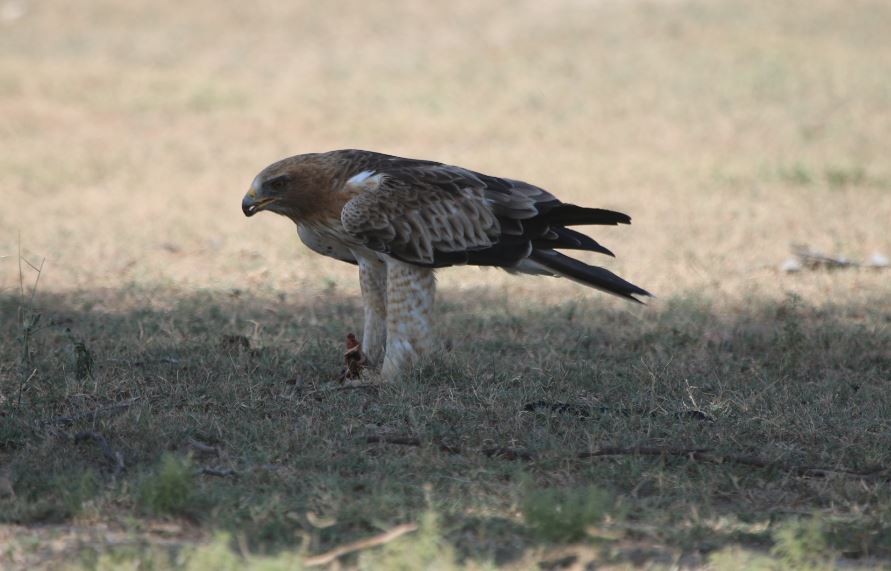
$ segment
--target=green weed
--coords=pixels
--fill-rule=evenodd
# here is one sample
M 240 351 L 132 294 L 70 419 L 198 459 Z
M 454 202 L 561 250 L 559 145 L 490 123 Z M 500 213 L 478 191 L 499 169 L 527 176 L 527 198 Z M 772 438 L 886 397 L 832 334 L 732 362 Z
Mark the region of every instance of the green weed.
M 791 520 L 781 525 L 774 533 L 775 544 L 770 553 L 779 559 L 784 568 L 799 570 L 834 569 L 835 555 L 829 544 L 826 527 L 822 520 L 817 517 L 813 517 L 806 520 Z
M 157 467 L 143 476 L 138 488 L 138 501 L 143 510 L 153 515 L 194 515 L 198 509 L 198 496 L 195 483 L 194 469 L 190 460 L 170 453 L 164 453 Z
M 570 542 L 579 541 L 588 536 L 591 527 L 600 523 L 613 507 L 613 499 L 609 493 L 596 487 L 568 489 L 557 488 L 533 491 L 527 494 L 522 502 L 522 510 L 526 523 L 538 537 L 550 542 Z

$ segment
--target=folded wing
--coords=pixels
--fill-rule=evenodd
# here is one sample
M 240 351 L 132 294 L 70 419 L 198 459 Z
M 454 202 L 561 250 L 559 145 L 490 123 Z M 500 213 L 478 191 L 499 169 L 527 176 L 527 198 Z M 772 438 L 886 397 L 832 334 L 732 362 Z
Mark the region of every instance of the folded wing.
M 366 170 L 347 181 L 358 193 L 342 210 L 341 220 L 345 230 L 373 250 L 387 254 L 403 262 L 434 268 L 464 264 L 501 267 L 510 271 L 564 276 L 592 287 L 636 301 L 633 295 L 650 295 L 645 291 L 602 268 L 587 265 L 555 250 L 581 250 L 613 255 L 610 251 L 588 236 L 567 227 L 577 225 L 614 225 L 631 223 L 628 216 L 618 212 L 563 203 L 545 190 L 525 182 L 489 176 L 462 168 L 424 161 L 388 161 L 384 157 L 379 163 L 366 165 Z

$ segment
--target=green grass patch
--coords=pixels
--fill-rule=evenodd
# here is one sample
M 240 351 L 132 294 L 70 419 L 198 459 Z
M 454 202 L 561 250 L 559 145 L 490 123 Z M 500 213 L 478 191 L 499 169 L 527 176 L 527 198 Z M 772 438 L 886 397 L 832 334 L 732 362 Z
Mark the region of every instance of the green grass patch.
M 200 499 L 196 489 L 194 470 L 191 461 L 187 458 L 182 458 L 166 452 L 162 457 L 157 467 L 144 475 L 138 485 L 137 499 L 142 509 L 153 515 L 195 515 L 200 508 Z
M 537 536 L 548 542 L 573 542 L 580 541 L 590 536 L 592 527 L 602 522 L 613 506 L 614 500 L 608 492 L 592 486 L 583 488 L 531 490 L 522 501 L 522 509 L 525 522 Z
M 90 375 L 78 375 L 69 333 L 59 326 L 42 329 L 32 337 L 32 366 L 38 371 L 20 400 L 3 403 L 4 469 L 15 495 L 0 498 L 0 520 L 12 524 L 63 524 L 83 518 L 183 521 L 208 533 L 227 532 L 253 554 L 274 557 L 284 550 L 318 553 L 408 522 L 425 522 L 431 501 L 438 511 L 437 532 L 422 531 L 376 553 L 375 557 L 504 564 L 524 558 L 535 546 L 589 545 L 611 554 L 623 539 L 654 542 L 678 553 L 713 552 L 736 546 L 798 565 L 803 553 L 825 553 L 807 543 L 819 539 L 838 557 L 887 557 L 888 509 L 862 510 L 861 506 L 891 506 L 891 496 L 884 486 L 839 475 L 820 480 L 778 469 L 704 463 L 683 455 L 579 457 L 580 453 L 603 447 L 704 447 L 723 454 L 750 455 L 788 465 L 812 465 L 865 471 L 891 465 L 888 441 L 888 331 L 874 305 L 812 305 L 801 297 L 751 302 L 731 312 L 718 311 L 707 300 L 671 299 L 635 322 L 622 310 L 575 303 L 551 310 L 515 309 L 505 318 L 503 304 L 483 293 L 468 299 L 445 298 L 440 334 L 452 346 L 401 383 L 343 390 L 334 380 L 340 365 L 340 332 L 351 329 L 349 302 L 314 308 L 316 322 L 300 321 L 307 308 L 296 306 L 270 319 L 264 301 L 210 294 L 180 301 L 174 313 L 138 307 L 129 315 L 81 310 L 85 294 L 73 306 L 66 298 L 37 297 L 42 313 L 86 341 L 93 363 Z M 74 443 L 73 434 L 87 430 L 104 435 L 109 449 L 124 458 L 122 471 L 94 439 Z M 791 516 L 804 508 L 824 515 L 818 535 Z M 266 327 L 246 345 L 226 341 L 260 318 Z M 16 392 L 20 378 L 16 369 L 4 369 L 2 389 Z M 3 335 L 13 340 L 21 331 L 4 319 Z M 14 359 L 19 344 L 3 343 L 4 358 Z M 409 439 L 368 443 L 369 434 Z M 493 322 L 515 324 L 510 334 Z M 545 337 L 547 346 L 523 341 Z

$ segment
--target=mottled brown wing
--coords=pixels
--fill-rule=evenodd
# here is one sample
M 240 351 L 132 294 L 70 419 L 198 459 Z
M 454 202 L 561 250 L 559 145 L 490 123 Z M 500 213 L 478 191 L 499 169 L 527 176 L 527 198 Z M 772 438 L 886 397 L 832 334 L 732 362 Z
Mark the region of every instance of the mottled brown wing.
M 470 171 L 443 165 L 426 163 L 414 168 L 400 168 L 379 172 L 369 170 L 354 177 L 348 184 L 363 191 L 348 202 L 342 210 L 341 219 L 345 230 L 373 250 L 389 254 L 403 261 L 423 265 L 449 265 L 466 260 L 464 253 L 489 248 L 499 241 L 501 227 L 491 201 L 487 196 L 487 185 Z
M 342 209 L 341 220 L 346 231 L 372 249 L 412 264 L 435 267 L 465 264 L 500 267 L 522 273 L 560 275 L 634 301 L 634 295 L 649 295 L 646 291 L 601 268 L 589 265 L 563 254 L 557 250 L 581 250 L 613 255 L 610 251 L 588 236 L 570 229 L 573 225 L 613 225 L 630 223 L 630 218 L 623 213 L 562 203 L 547 191 L 525 182 L 489 176 L 453 166 L 375 154 L 363 154 L 362 162 L 352 161 L 355 173 L 345 185 L 356 194 Z

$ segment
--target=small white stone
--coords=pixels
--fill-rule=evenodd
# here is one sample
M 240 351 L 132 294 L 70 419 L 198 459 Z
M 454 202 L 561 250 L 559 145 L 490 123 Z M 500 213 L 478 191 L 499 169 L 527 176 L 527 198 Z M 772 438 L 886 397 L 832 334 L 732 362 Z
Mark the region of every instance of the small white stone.
M 802 265 L 799 259 L 795 258 L 789 258 L 781 264 L 780 268 L 782 272 L 791 273 L 797 272 L 802 269 Z
M 880 253 L 877 252 L 872 254 L 865 264 L 867 267 L 876 268 L 886 268 L 891 266 L 891 262 L 888 257 Z

